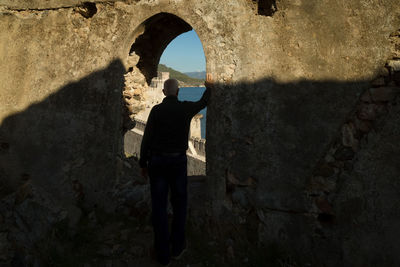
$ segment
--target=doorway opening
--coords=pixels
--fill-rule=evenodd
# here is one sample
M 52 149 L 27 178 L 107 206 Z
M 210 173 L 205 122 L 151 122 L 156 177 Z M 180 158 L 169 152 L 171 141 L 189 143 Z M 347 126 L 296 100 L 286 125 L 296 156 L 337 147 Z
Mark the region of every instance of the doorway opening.
M 166 13 L 160 13 L 151 17 L 141 24 L 135 31 L 135 40 L 131 47 L 128 58 L 129 69 L 125 76 L 125 83 L 124 98 L 130 119 L 136 122 L 135 127 L 125 133 L 124 144 L 125 155 L 138 157 L 140 153 L 140 146 L 149 113 L 153 106 L 160 103 L 164 97 L 162 91 L 164 81 L 171 77 L 178 80 L 180 91 L 178 98 L 182 101 L 198 101 L 204 92 L 205 68 L 205 58 L 200 39 L 190 25 L 180 18 L 172 14 Z M 187 155 L 188 155 L 188 175 L 200 176 L 205 175 L 206 169 L 205 134 L 206 110 L 203 110 L 192 119 Z

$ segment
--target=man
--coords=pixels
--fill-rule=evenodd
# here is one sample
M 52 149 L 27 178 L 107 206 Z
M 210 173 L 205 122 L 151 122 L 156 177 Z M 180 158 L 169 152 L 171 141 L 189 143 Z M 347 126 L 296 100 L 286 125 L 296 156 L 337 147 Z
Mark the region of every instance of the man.
M 196 102 L 182 101 L 178 101 L 177 97 L 179 92 L 178 82 L 174 79 L 165 80 L 163 92 L 165 96 L 162 103 L 153 107 L 149 115 L 147 123 L 142 140 L 140 158 L 139 163 L 144 177 L 150 176 L 150 181 L 152 205 L 152 220 L 154 232 L 154 246 L 158 261 L 163 265 L 168 265 L 171 257 L 178 258 L 182 255 L 186 248 L 185 237 L 185 226 L 187 210 L 187 162 L 186 151 L 188 148 L 188 139 L 191 119 L 195 115 L 202 109 L 206 107 L 210 97 L 210 87 L 212 86 L 211 75 L 207 74 L 206 85 L 206 90 L 200 100 Z M 171 192 L 171 203 L 173 210 L 173 218 L 170 236 L 169 232 L 167 211 L 168 193 L 170 188 Z

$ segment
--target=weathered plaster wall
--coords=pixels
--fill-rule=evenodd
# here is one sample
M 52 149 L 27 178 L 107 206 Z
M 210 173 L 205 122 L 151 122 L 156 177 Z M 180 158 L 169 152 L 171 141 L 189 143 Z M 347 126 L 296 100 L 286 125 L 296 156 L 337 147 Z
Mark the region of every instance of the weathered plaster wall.
M 324 226 L 326 214 L 315 209 L 314 199 L 309 197 L 308 188 L 314 170 L 339 135 L 341 128 L 356 107 L 360 94 L 369 88 L 369 82 L 382 73 L 393 48 L 388 36 L 400 27 L 400 7 L 397 0 L 276 1 L 277 10 L 272 16 L 259 16 L 250 0 L 217 1 L 141 0 L 141 1 L 96 3 L 96 15 L 86 19 L 74 6 L 78 1 L 65 1 L 67 6 L 59 9 L 55 2 L 37 1 L 28 6 L 24 1 L 14 2 L 0 1 L 0 81 L 1 182 L 12 191 L 21 180 L 28 179 L 50 189 L 55 199 L 67 203 L 77 201 L 72 185 L 75 179 L 82 184 L 87 196 L 85 202 L 94 202 L 103 196 L 107 184 L 112 182 L 119 167 L 116 158 L 122 152 L 122 103 L 123 75 L 132 64 L 127 60 L 131 46 L 140 35 L 154 29 L 141 23 L 160 12 L 168 12 L 183 19 L 195 29 L 203 43 L 209 73 L 213 74 L 218 84 L 207 112 L 207 174 L 208 174 L 209 201 L 215 217 L 221 214 L 235 221 L 250 224 L 250 218 L 256 216 L 259 223 L 252 225 L 261 243 L 275 243 L 305 262 L 332 266 L 375 265 L 363 256 L 384 254 L 385 247 L 373 247 L 361 242 L 358 236 L 366 236 L 366 239 L 395 245 L 390 232 L 398 221 L 398 209 L 392 214 L 384 208 L 383 216 L 378 216 L 383 204 L 392 200 L 398 208 L 393 187 L 389 187 L 385 181 L 394 181 L 399 174 L 395 160 L 383 160 L 391 151 L 398 151 L 399 146 L 390 135 L 399 136 L 397 119 L 398 110 L 393 109 L 376 135 L 375 140 L 361 147 L 360 160 L 349 174 L 348 183 L 334 193 L 340 199 L 350 198 L 354 178 L 359 196 L 367 192 L 381 192 L 375 196 L 376 202 L 360 206 L 368 219 L 368 228 L 363 220 L 357 232 L 348 230 L 351 223 L 342 219 L 331 225 L 329 216 L 352 216 L 352 206 L 347 210 L 343 202 L 334 202 L 335 215 L 328 214 L 328 227 Z M 385 254 L 385 257 L 376 258 L 385 264 L 400 263 L 397 254 Z M 156 43 L 157 40 L 143 41 L 157 56 L 164 46 Z M 172 37 L 184 28 L 170 29 L 159 24 L 157 30 L 165 30 Z M 347 248 L 356 248 L 358 244 L 364 248 L 353 254 Z
M 103 198 L 99 192 L 115 175 L 115 157 L 119 152 L 122 144 L 120 140 L 121 130 L 121 94 L 123 87 L 125 68 L 116 55 L 112 55 L 109 50 L 116 38 L 109 30 L 103 28 L 101 22 L 96 25 L 71 9 L 63 9 L 37 12 L 25 11 L 16 12 L 4 11 L 1 17 L 1 52 L 1 73 L 2 87 L 0 115 L 1 119 L 1 141 L 6 148 L 2 151 L 2 179 L 17 185 L 21 180 L 30 179 L 34 182 L 48 187 L 55 193 L 56 199 L 69 203 L 75 201 L 72 183 L 75 179 L 84 185 L 86 198 L 92 202 Z M 113 20 L 111 14 L 108 19 Z

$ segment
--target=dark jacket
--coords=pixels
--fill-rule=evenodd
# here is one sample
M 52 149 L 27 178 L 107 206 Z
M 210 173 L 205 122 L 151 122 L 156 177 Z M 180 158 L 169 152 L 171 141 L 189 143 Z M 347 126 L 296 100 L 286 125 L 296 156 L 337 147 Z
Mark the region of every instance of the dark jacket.
M 150 112 L 144 133 L 141 145 L 140 159 L 139 163 L 142 168 L 146 167 L 151 153 L 185 153 L 188 148 L 188 138 L 190 127 L 191 118 L 198 113 L 202 109 L 206 107 L 210 96 L 210 90 L 207 89 L 200 100 L 195 102 L 186 101 L 180 102 L 176 96 L 168 96 L 164 98 L 162 103 L 154 106 Z

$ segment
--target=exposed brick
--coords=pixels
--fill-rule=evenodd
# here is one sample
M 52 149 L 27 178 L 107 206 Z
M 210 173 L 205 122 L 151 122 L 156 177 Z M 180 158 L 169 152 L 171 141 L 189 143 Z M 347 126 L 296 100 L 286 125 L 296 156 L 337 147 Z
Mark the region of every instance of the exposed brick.
M 388 113 L 388 109 L 386 104 L 378 104 L 376 107 L 376 112 L 378 116 L 386 115 Z
M 360 99 L 362 102 L 371 103 L 373 102 L 371 95 L 370 89 L 366 90 L 361 96 Z
M 400 71 L 400 60 L 389 60 L 387 64 L 388 68 L 389 66 L 391 70 L 394 71 Z
M 352 150 L 357 150 L 359 141 L 356 138 L 356 128 L 352 122 L 350 122 L 348 123 L 343 125 L 342 128 L 342 144 L 346 147 L 351 147 L 354 149 Z
M 355 122 L 356 127 L 360 132 L 364 133 L 368 133 L 372 128 L 372 123 L 370 121 L 360 120 L 356 120 Z
M 341 147 L 336 151 L 334 155 L 335 159 L 342 161 L 350 160 L 353 159 L 354 155 L 355 155 L 354 151 L 350 148 L 346 147 Z
M 324 163 L 320 165 L 319 165 L 315 171 L 314 174 L 316 176 L 329 177 L 335 174 L 335 171 L 333 167 L 328 164 Z
M 372 88 L 370 89 L 371 97 L 374 102 L 385 102 L 392 101 L 396 95 L 399 91 L 399 89 L 395 87 L 380 87 L 378 88 Z
M 375 102 L 387 102 L 392 101 L 395 97 L 397 95 L 400 93 L 400 87 L 391 86 L 389 87 L 385 87 L 371 88 L 364 92 L 361 97 L 360 100 L 364 102 L 370 103 Z
M 320 197 L 315 200 L 315 203 L 319 210 L 320 210 L 324 213 L 329 214 L 333 214 L 333 209 L 330 203 L 325 198 L 321 197 Z
M 357 117 L 361 120 L 366 120 L 371 121 L 375 120 L 377 115 L 376 112 L 376 105 L 374 104 L 361 104 L 358 109 L 357 113 Z
M 378 70 L 378 75 L 385 77 L 389 76 L 390 74 L 389 69 L 387 67 L 383 67 Z
M 380 87 L 385 85 L 385 78 L 383 77 L 378 77 L 378 78 L 374 80 L 371 82 L 371 86 L 376 87 Z

